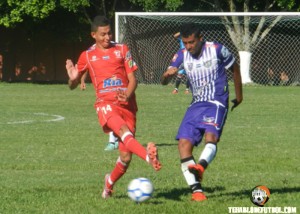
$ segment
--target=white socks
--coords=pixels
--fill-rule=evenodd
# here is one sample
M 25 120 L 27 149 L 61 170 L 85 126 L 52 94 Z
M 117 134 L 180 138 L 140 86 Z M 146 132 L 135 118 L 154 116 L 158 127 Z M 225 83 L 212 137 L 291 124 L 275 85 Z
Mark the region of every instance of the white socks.
M 194 174 L 190 173 L 188 169 L 188 166 L 192 164 L 196 164 L 194 160 L 192 159 L 181 163 L 181 169 L 185 178 L 186 181 L 189 186 L 196 184 L 194 183 L 199 183 L 199 182 L 195 180 L 195 178 Z
M 216 155 L 217 149 L 217 145 L 212 143 L 207 143 L 204 148 L 199 159 L 199 161 L 201 160 L 205 160 L 209 165 Z

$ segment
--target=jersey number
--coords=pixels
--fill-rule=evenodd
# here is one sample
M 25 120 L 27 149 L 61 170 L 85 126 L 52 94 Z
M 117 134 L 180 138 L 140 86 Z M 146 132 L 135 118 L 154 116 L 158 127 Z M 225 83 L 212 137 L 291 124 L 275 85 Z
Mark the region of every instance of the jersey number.
M 101 111 L 105 114 L 107 114 L 108 111 L 112 111 L 112 109 L 110 105 L 106 105 L 106 106 L 101 107 Z

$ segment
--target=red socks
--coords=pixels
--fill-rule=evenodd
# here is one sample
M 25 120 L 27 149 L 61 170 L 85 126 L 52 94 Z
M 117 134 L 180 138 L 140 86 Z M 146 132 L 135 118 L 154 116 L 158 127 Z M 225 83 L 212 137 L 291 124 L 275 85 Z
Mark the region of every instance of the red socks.
M 138 156 L 144 160 L 146 160 L 147 154 L 147 152 L 145 148 L 133 137 L 132 133 L 128 132 L 127 132 L 123 134 L 122 139 L 123 142 L 127 149 L 134 154 Z
M 110 189 L 112 189 L 113 184 L 118 180 L 124 175 L 126 171 L 128 166 L 121 161 L 119 157 L 115 166 L 115 167 L 111 173 L 109 179 L 108 178 L 108 183 L 106 183 L 106 186 Z

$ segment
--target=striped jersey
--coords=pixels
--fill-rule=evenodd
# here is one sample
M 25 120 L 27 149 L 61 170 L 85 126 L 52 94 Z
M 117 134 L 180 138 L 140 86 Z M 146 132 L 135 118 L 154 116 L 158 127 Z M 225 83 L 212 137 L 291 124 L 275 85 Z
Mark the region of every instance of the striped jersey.
M 232 54 L 226 47 L 221 44 L 214 42 L 204 42 L 202 48 L 200 55 L 196 58 L 189 53 L 186 49 L 182 49 L 177 52 L 174 56 L 170 65 L 170 66 L 179 68 L 182 63 L 187 74 L 187 78 L 188 78 L 190 82 L 190 86 L 193 96 L 192 104 L 197 102 L 212 101 L 217 101 L 221 103 L 226 106 L 228 105 L 228 99 L 229 95 L 228 90 L 228 83 L 227 79 L 226 70 L 232 66 L 235 60 L 234 56 Z

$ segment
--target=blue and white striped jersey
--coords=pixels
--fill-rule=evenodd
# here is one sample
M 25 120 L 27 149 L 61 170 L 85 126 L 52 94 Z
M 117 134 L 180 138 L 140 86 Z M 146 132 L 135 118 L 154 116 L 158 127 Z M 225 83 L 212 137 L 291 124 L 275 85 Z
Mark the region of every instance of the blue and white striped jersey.
M 182 49 L 177 52 L 174 56 L 170 66 L 179 68 L 182 63 L 189 79 L 193 98 L 192 104 L 197 102 L 210 101 L 217 101 L 221 103 L 226 106 L 228 105 L 228 99 L 229 95 L 228 90 L 228 83 L 227 79 L 226 70 L 232 66 L 235 60 L 234 56 L 232 54 L 226 47 L 221 44 L 214 42 L 204 42 L 200 56 L 198 58 L 194 58 L 186 49 Z

